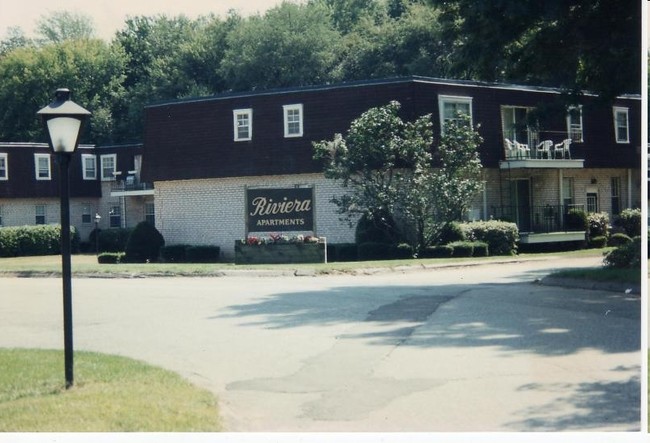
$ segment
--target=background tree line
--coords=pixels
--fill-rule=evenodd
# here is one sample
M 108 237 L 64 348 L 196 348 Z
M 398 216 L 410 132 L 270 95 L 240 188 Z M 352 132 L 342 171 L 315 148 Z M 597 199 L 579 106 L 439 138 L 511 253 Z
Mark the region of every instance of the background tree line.
M 243 17 L 233 11 L 224 17 L 211 15 L 193 19 L 158 15 L 130 17 L 109 43 L 96 37 L 91 18 L 66 12 L 49 13 L 37 23 L 37 38 L 28 39 L 20 28 L 12 28 L 0 42 L 0 141 L 43 141 L 43 134 L 34 112 L 51 100 L 54 89 L 64 86 L 74 90 L 74 100 L 94 112 L 85 143 L 120 143 L 141 140 L 143 106 L 156 101 L 236 91 L 330 83 L 395 76 L 416 75 L 551 86 L 564 89 L 568 96 L 589 90 L 600 94 L 605 101 L 623 92 L 640 93 L 641 4 L 636 0 L 587 2 L 580 0 L 504 0 L 496 2 L 479 2 L 471 0 L 309 0 L 302 4 L 284 3 L 261 14 Z

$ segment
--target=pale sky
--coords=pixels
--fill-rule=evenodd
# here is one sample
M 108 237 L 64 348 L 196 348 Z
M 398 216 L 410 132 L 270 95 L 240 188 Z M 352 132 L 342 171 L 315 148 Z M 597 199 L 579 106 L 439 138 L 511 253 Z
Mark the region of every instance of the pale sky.
M 233 9 L 244 15 L 249 15 L 258 12 L 262 12 L 282 2 L 279 0 L 54 0 L 0 0 L 0 39 L 6 37 L 7 30 L 13 26 L 20 26 L 29 37 L 33 37 L 33 30 L 36 23 L 42 15 L 56 11 L 66 11 L 85 14 L 92 18 L 99 37 L 110 41 L 116 31 L 123 28 L 126 17 L 143 15 L 150 16 L 161 14 L 171 16 L 184 15 L 190 18 L 194 18 L 211 13 L 224 17 L 228 10 Z

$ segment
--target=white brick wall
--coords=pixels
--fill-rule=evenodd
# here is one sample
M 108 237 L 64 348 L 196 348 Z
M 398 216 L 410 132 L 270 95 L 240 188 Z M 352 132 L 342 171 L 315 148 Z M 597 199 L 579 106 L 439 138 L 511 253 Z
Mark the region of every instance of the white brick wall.
M 354 228 L 350 228 L 347 223 L 339 220 L 335 205 L 330 202 L 331 197 L 341 194 L 342 190 L 331 181 L 326 179 L 320 174 L 305 174 L 304 175 L 251 177 L 159 182 L 154 185 L 155 193 L 156 227 L 162 234 L 167 244 L 208 244 L 220 246 L 226 258 L 231 257 L 234 253 L 234 241 L 245 238 L 245 187 L 263 187 L 288 188 L 297 185 L 315 186 L 315 235 L 327 237 L 328 243 L 354 242 Z

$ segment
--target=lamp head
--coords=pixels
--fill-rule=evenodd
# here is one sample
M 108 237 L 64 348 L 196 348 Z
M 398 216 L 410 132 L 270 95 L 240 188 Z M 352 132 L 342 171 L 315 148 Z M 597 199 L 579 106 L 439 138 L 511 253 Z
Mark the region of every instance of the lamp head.
M 54 153 L 73 153 L 78 145 L 82 126 L 92 113 L 70 100 L 71 94 L 70 90 L 61 88 L 56 91 L 54 100 L 47 106 L 38 111 L 36 114 L 41 116 L 48 138 L 48 142 L 50 147 Z

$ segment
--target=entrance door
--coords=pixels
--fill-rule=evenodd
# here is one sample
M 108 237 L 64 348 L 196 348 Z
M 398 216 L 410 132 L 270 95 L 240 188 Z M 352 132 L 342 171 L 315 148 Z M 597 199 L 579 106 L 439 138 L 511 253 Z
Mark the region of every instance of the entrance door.
M 517 179 L 512 184 L 512 191 L 515 220 L 520 232 L 531 232 L 531 209 L 530 204 L 531 200 L 530 183 L 530 179 Z

